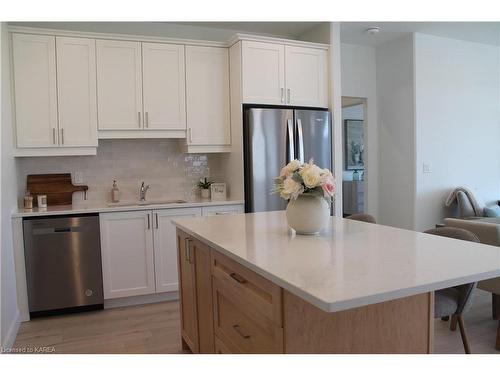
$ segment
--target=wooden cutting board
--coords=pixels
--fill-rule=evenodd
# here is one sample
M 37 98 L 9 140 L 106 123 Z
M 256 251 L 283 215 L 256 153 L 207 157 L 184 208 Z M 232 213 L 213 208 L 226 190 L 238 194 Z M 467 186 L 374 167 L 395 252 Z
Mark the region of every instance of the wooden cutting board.
M 88 190 L 88 186 L 84 185 L 76 186 L 72 184 L 71 175 L 70 173 L 63 173 L 59 174 L 47 174 L 27 175 L 27 189 L 34 198 L 33 201 L 34 206 L 37 206 L 37 195 L 47 195 L 47 203 L 49 206 L 56 205 L 71 205 L 73 193 L 77 191 L 82 191 L 86 192 Z

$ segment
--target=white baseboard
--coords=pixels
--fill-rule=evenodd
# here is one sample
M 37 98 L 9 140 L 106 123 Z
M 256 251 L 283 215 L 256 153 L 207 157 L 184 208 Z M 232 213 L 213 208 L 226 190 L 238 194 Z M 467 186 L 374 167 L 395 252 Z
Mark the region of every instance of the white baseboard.
M 145 304 L 155 303 L 160 302 L 178 300 L 179 298 L 179 294 L 176 290 L 176 292 L 168 292 L 137 296 L 118 298 L 106 300 L 104 302 L 104 309 Z
M 2 352 L 9 351 L 7 350 L 11 349 L 15 342 L 20 325 L 20 315 L 19 310 L 16 309 L 16 313 L 13 320 L 12 321 L 3 342 L 2 343 Z

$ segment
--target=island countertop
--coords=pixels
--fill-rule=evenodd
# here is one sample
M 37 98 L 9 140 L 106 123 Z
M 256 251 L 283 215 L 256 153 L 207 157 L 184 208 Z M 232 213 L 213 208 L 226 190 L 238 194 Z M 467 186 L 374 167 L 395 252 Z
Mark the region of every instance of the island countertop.
M 500 248 L 492 246 L 462 241 L 386 226 L 332 217 L 329 226 L 318 235 L 308 236 L 297 235 L 287 227 L 284 211 L 179 219 L 173 221 L 177 227 L 243 265 L 326 312 L 335 312 L 428 292 L 448 287 L 500 276 Z

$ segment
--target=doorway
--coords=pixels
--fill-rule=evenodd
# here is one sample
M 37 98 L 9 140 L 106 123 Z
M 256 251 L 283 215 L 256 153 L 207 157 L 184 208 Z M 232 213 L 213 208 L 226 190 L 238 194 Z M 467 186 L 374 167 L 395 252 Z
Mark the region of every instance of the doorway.
M 342 97 L 342 123 L 343 145 L 343 159 L 344 161 L 342 179 L 343 203 L 343 215 L 344 217 L 357 213 L 363 213 L 366 209 L 366 184 L 365 178 L 367 170 L 366 159 L 366 107 L 367 103 L 366 98 L 348 97 Z

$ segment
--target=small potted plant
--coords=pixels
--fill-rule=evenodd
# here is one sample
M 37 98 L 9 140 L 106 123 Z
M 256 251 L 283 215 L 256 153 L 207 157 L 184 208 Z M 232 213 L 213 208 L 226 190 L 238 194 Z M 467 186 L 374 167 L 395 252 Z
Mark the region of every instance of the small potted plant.
M 205 199 L 211 198 L 210 197 L 210 186 L 212 185 L 213 181 L 209 181 L 206 176 L 202 180 L 201 178 L 197 185 L 201 192 L 201 197 Z
M 287 221 L 289 226 L 299 234 L 316 234 L 327 225 L 330 214 L 330 205 L 335 194 L 335 181 L 331 172 L 327 169 L 322 169 L 315 165 L 312 160 L 308 163 L 302 163 L 297 160 L 293 160 L 282 169 L 280 175 L 275 179 L 274 192 L 279 194 L 282 198 L 288 201 L 286 212 Z

